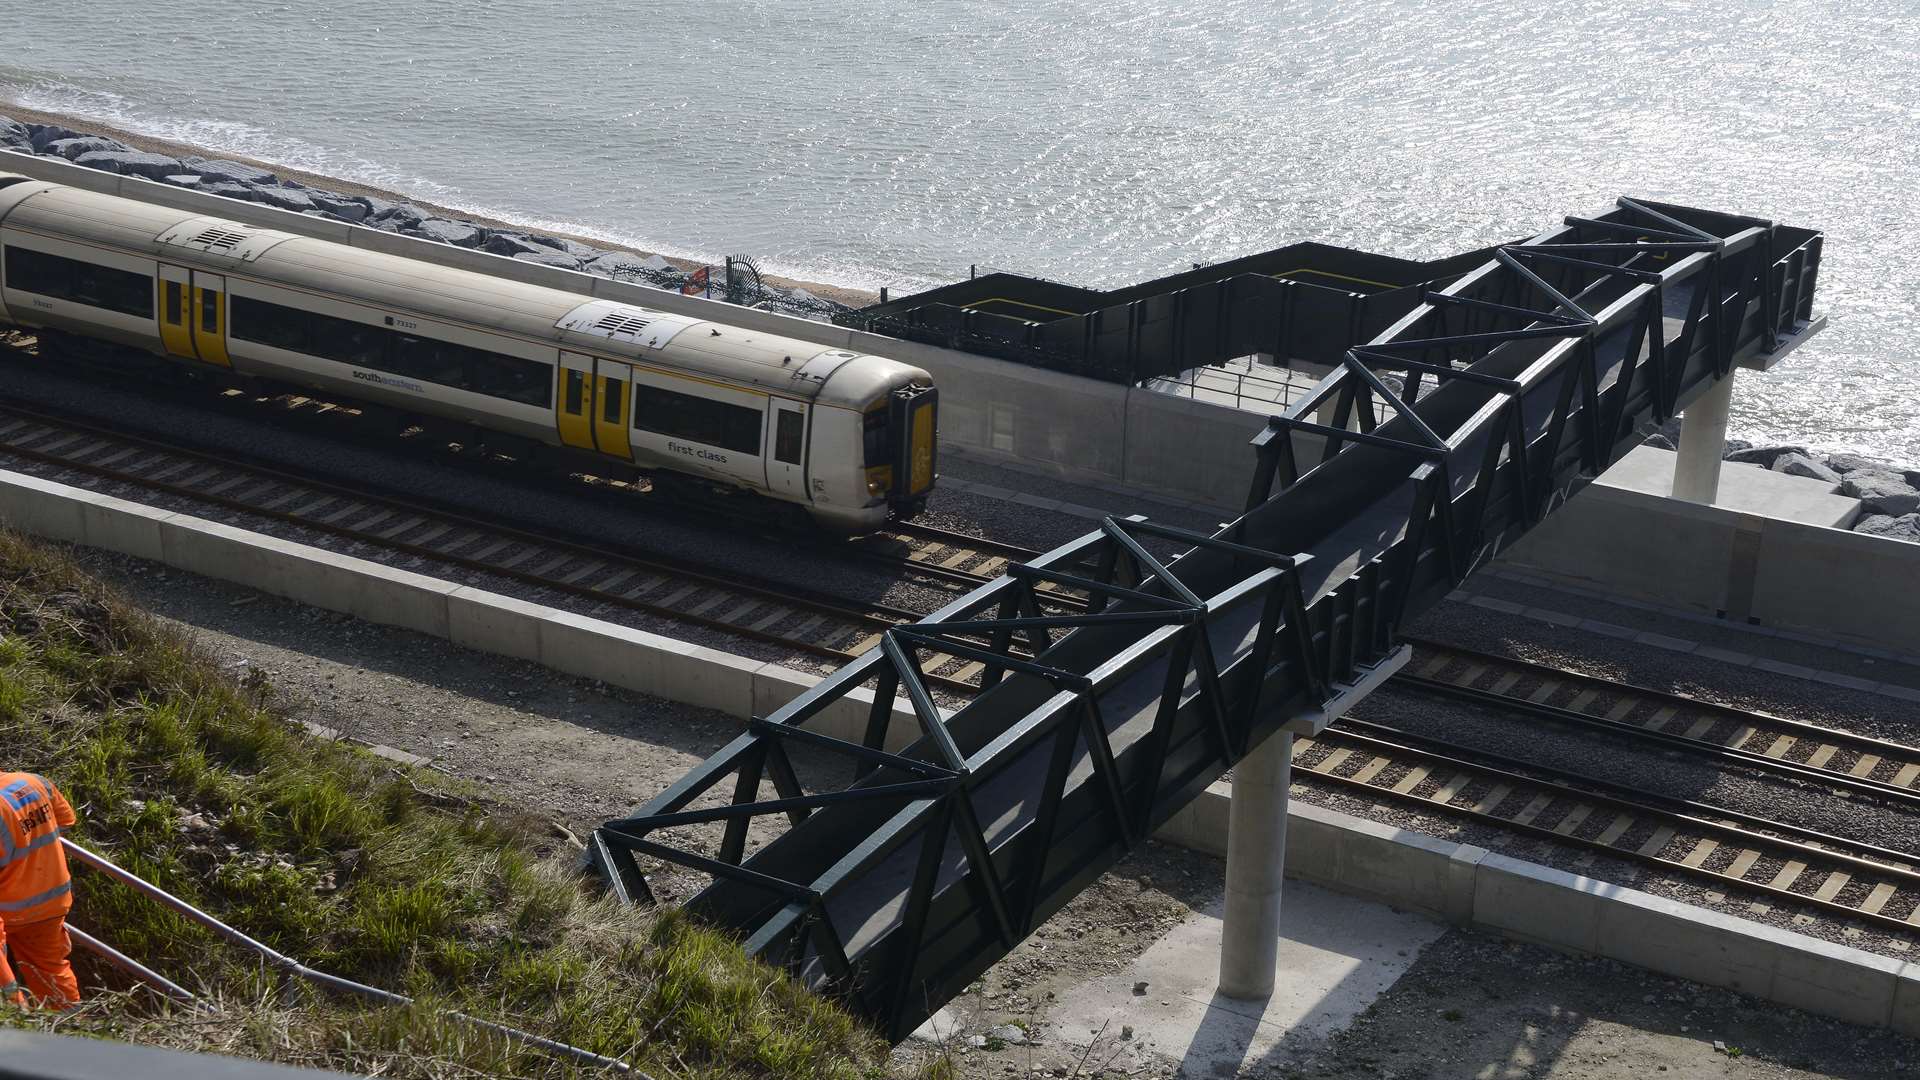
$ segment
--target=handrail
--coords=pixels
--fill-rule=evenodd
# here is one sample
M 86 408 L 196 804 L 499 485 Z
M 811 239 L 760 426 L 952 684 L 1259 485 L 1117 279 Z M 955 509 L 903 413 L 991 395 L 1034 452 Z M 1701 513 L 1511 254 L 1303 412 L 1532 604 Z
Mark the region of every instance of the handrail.
M 202 1002 L 194 994 L 103 941 L 68 923 L 65 928 L 70 937 L 112 964 L 128 972 L 167 996 L 202 1009 L 213 1010 L 212 1006 Z
M 238 945 L 260 954 L 270 965 L 289 974 L 335 990 L 358 994 L 391 1004 L 409 1006 L 415 1003 L 413 998 L 313 969 L 261 942 L 63 836 L 61 843 L 69 855 L 88 867 L 102 873 Z M 647 1080 L 652 1078 L 622 1061 L 455 1010 L 445 1010 L 445 1016 L 563 1056 Z

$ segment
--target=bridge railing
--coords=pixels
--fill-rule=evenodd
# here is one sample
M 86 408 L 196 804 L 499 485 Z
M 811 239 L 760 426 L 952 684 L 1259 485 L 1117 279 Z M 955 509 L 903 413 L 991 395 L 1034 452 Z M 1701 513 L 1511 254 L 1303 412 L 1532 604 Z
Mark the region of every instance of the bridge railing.
M 1761 221 L 1622 199 L 1613 211 L 1498 250 L 1490 263 L 1438 291 L 1339 366 L 1255 440 L 1261 462 L 1244 515 L 1212 537 L 1120 518 L 910 625 L 889 630 L 878 647 L 749 730 L 640 810 L 595 832 L 592 854 L 627 898 L 649 896 L 635 854 L 646 854 L 713 875 L 692 910 L 743 935 L 751 950 L 843 995 L 899 1039 L 1289 718 L 1324 704 L 1393 648 L 1396 629 L 1560 503 L 1746 356 L 1778 347 L 1809 315 L 1819 259 L 1819 235 Z M 936 653 L 985 668 L 984 690 L 947 716 L 926 681 L 923 659 Z M 808 731 L 808 720 L 861 685 L 873 688 L 875 705 L 862 743 Z M 843 760 L 847 781 L 805 788 L 788 749 L 802 745 Z M 919 736 L 896 754 L 885 751 L 888 707 L 899 692 L 912 703 Z M 1321 441 L 1316 466 L 1302 473 L 1294 457 L 1293 433 Z M 682 827 L 724 824 L 717 843 L 703 850 Z M 756 819 L 785 825 L 749 851 Z

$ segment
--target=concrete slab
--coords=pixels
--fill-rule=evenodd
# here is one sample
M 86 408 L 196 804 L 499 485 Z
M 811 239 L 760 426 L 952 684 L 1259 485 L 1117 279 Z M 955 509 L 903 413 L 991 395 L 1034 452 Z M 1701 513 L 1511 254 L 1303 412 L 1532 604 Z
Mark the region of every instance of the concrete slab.
M 1846 527 L 1860 512 L 1860 501 L 1837 494 L 1838 486 L 1814 479 L 1773 472 L 1750 463 L 1726 462 L 1723 466 L 1714 506 L 1766 517 L 1832 527 Z M 1676 452 L 1641 445 L 1631 450 L 1596 480 L 1595 484 L 1662 497 L 1671 497 Z
M 1282 1043 L 1318 1042 L 1346 1027 L 1413 964 L 1421 950 L 1445 933 L 1443 923 L 1298 882 L 1288 883 L 1274 995 L 1264 1001 L 1238 1001 L 1215 994 L 1221 926 L 1219 902 L 1179 925 L 1122 971 L 1084 984 L 1061 1001 L 1050 1014 L 1056 1038 L 1077 1046 L 1087 1046 L 1104 1028 L 1106 1041 L 1131 1026 L 1133 1052 L 1177 1060 L 1186 1076 L 1227 1076 L 1266 1057 Z M 1145 994 L 1133 992 L 1144 981 Z

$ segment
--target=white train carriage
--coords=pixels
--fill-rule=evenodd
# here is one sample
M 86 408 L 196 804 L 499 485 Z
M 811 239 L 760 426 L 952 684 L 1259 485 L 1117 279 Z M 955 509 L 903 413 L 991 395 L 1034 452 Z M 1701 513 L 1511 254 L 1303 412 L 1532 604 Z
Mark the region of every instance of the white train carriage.
M 928 372 L 892 360 L 429 263 L 0 172 L 0 321 L 114 342 L 230 381 L 263 380 L 473 425 L 499 440 L 593 468 L 616 462 L 664 477 L 793 503 L 829 530 L 862 534 L 922 507 L 935 481 L 937 400 Z

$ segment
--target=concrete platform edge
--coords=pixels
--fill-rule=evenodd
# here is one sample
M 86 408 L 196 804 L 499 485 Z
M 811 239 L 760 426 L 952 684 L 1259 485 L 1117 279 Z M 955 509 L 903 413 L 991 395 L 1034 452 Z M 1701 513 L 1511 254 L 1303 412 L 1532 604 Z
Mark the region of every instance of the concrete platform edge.
M 1608 958 L 1654 972 L 1742 992 L 1761 999 L 1854 1023 L 1920 1036 L 1920 965 L 1798 934 L 1661 897 L 1294 800 L 1289 810 L 1287 866 L 1288 877 L 1490 930 L 1510 938 L 1568 952 Z M 1225 855 L 1231 786 L 1217 782 L 1161 828 L 1156 838 L 1210 854 Z
M 0 524 L 37 536 L 130 555 L 381 624 L 418 631 L 487 653 L 535 662 L 561 672 L 690 705 L 716 710 L 736 719 L 767 715 L 820 681 L 818 677 L 786 667 L 269 536 L 0 469 Z M 862 738 L 872 692 L 863 690 L 831 706 L 808 729 L 857 742 Z M 918 733 L 917 721 L 907 703 L 896 700 L 888 742 L 896 750 Z

